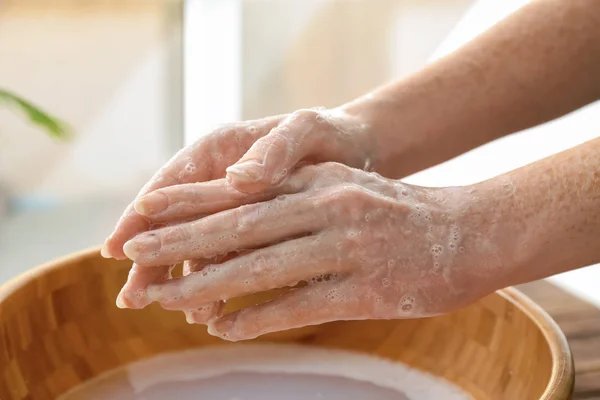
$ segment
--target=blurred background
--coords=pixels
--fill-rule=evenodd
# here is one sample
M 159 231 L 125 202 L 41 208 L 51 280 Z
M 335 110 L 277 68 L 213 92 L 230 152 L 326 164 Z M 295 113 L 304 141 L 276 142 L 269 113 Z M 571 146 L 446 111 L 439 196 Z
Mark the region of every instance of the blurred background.
M 10 90 L 70 124 L 73 130 L 70 140 L 64 142 L 52 140 L 14 108 L 0 103 L 0 197 L 5 206 L 0 218 L 0 279 L 4 280 L 26 269 L 64 254 L 101 243 L 126 205 L 144 182 L 182 143 L 182 2 L 155 0 L 7 0 L 0 2 L 0 88 Z
M 110 232 L 124 208 L 150 176 L 180 147 L 197 139 L 219 123 L 292 111 L 302 107 L 338 105 L 387 81 L 409 74 L 432 60 L 449 53 L 528 1 L 525 0 L 268 0 L 4 0 L 0 2 L 0 88 L 17 93 L 73 126 L 73 137 L 67 142 L 54 141 L 12 109 L 0 105 L 0 282 L 61 255 L 100 244 Z M 477 182 L 598 136 L 600 113 L 596 104 L 559 120 L 491 144 L 449 162 L 407 178 L 408 182 L 425 185 L 453 185 Z M 552 278 L 557 284 L 600 304 L 600 295 L 592 286 L 600 280 L 600 268 L 589 268 Z

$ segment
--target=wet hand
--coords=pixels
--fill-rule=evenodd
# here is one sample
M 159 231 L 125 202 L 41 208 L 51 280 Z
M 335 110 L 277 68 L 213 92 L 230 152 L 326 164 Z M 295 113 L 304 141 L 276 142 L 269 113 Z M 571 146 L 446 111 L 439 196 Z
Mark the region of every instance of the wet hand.
M 310 109 L 298 111 L 292 114 L 226 125 L 218 129 L 179 152 L 160 170 L 152 178 L 139 193 L 138 198 L 162 188 L 174 185 L 203 182 L 225 178 L 233 188 L 243 192 L 253 193 L 277 186 L 297 165 L 322 161 L 338 161 L 358 167 L 367 167 L 372 156 L 369 152 L 368 137 L 369 124 L 356 116 L 350 116 L 339 110 Z M 159 193 L 143 202 L 134 202 L 125 210 L 114 231 L 105 242 L 101 253 L 106 257 L 126 258 L 122 248 L 125 242 L 140 233 L 157 226 L 156 221 L 173 219 L 173 203 L 177 202 L 178 194 L 171 191 L 171 199 Z M 170 279 L 172 266 L 161 266 L 153 269 L 141 268 L 134 264 L 127 281 L 117 298 L 117 305 L 122 308 L 142 308 L 150 303 L 145 290 L 149 284 Z M 211 310 L 221 309 L 222 304 L 208 307 L 208 312 L 186 312 L 188 319 L 198 323 L 204 322 L 213 317 Z M 218 198 L 210 198 L 211 193 L 205 190 L 203 200 L 212 205 L 205 213 L 211 213 L 230 207 L 228 202 L 219 203 Z M 210 260 L 193 260 L 185 263 L 184 273 L 199 269 Z M 169 204 L 170 209 L 165 218 L 161 218 L 161 212 Z M 141 214 L 153 214 L 152 222 Z
M 236 190 L 247 193 L 256 193 L 277 185 L 284 180 L 291 171 L 300 164 L 334 161 L 358 168 L 367 168 L 375 156 L 370 149 L 369 124 L 359 117 L 347 115 L 342 110 L 308 109 L 285 115 L 227 125 L 218 129 L 177 153 L 172 159 L 153 176 L 140 192 L 137 198 L 161 188 L 182 184 L 202 182 L 225 178 Z M 113 232 L 105 241 L 102 251 L 103 256 L 119 259 L 126 259 L 122 249 L 123 244 L 137 234 L 148 230 L 154 225 L 140 214 L 151 213 L 158 216 L 167 204 L 168 198 L 155 196 L 151 201 L 132 203 L 125 211 Z
M 250 339 L 265 333 L 338 320 L 420 317 L 444 313 L 466 304 L 493 290 L 475 267 L 479 261 L 494 254 L 494 246 L 483 239 L 477 214 L 469 212 L 470 198 L 465 188 L 438 189 L 415 187 L 335 163 L 303 167 L 292 174 L 278 187 L 253 195 L 234 192 L 225 180 L 207 183 L 169 187 L 159 191 L 168 198 L 177 199 L 159 214 L 147 213 L 144 217 L 157 222 L 185 219 L 207 215 L 206 217 L 144 233 L 127 242 L 124 249 L 129 258 L 149 269 L 156 265 L 174 264 L 188 259 L 208 259 L 242 249 L 255 249 L 249 253 L 207 266 L 184 277 L 148 285 L 148 297 L 167 309 L 180 310 L 198 309 L 208 304 L 276 288 L 293 287 L 304 281 L 306 286 L 296 288 L 269 302 L 234 312 L 210 323 L 211 333 L 230 340 Z M 157 193 L 140 198 L 139 202 L 147 201 Z M 212 215 L 217 208 L 225 210 Z

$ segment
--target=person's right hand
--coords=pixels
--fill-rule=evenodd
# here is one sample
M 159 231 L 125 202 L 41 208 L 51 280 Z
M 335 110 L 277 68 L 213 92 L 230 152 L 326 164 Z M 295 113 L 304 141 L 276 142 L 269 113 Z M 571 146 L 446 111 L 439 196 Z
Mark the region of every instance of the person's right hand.
M 209 322 L 209 332 L 227 340 L 246 340 L 267 333 L 340 320 L 419 318 L 450 312 L 492 292 L 515 264 L 511 258 L 517 248 L 503 238 L 521 238 L 522 232 L 508 229 L 500 222 L 495 199 L 477 186 L 436 188 L 417 187 L 335 163 L 324 163 L 297 169 L 278 188 L 254 195 L 239 194 L 228 210 L 196 220 L 196 197 L 221 190 L 226 198 L 230 189 L 224 180 L 186 186 L 188 202 L 181 196 L 189 221 L 138 235 L 124 246 L 127 255 L 142 266 L 173 264 L 196 258 L 207 259 L 245 249 L 253 250 L 226 261 L 216 261 L 199 272 L 149 286 L 147 295 L 167 310 L 212 309 L 216 303 L 274 289 L 287 288 L 285 293 L 269 301 L 233 312 Z M 180 190 L 174 186 L 163 190 L 167 193 Z M 182 210 L 174 208 L 173 212 L 178 218 Z M 157 223 L 169 219 L 166 212 Z
M 173 208 L 179 207 L 178 197 L 188 194 L 170 191 L 168 196 L 159 189 L 175 185 L 204 182 L 226 177 L 232 188 L 232 192 L 256 193 L 277 185 L 298 165 L 328 161 L 336 161 L 352 167 L 367 169 L 376 156 L 372 150 L 374 141 L 370 134 L 370 123 L 359 116 L 347 114 L 340 110 L 308 109 L 285 115 L 227 125 L 218 129 L 177 153 L 171 160 L 152 177 L 124 213 L 110 237 L 106 240 L 102 252 L 104 256 L 119 259 L 127 258 L 122 250 L 124 243 L 138 234 L 155 227 L 135 209 L 146 214 L 150 212 L 160 218 L 161 209 L 168 210 L 172 224 Z M 170 266 L 156 267 L 141 267 L 134 264 L 128 279 L 117 300 L 119 307 L 142 308 L 151 303 L 145 294 L 147 286 L 170 278 Z M 205 214 L 210 214 L 229 208 L 231 199 L 198 198 L 197 203 L 206 205 Z M 211 260 L 194 260 L 186 263 L 186 270 L 196 271 Z M 194 323 L 200 323 L 215 313 L 213 308 L 206 313 L 195 313 Z M 152 196 L 153 202 L 135 202 L 142 196 L 151 192 L 161 193 L 163 196 Z

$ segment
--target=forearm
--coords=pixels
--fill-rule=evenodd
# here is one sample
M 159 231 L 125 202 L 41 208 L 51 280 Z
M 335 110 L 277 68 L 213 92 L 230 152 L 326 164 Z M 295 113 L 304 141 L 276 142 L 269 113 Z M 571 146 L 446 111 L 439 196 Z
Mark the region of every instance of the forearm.
M 366 116 L 373 126 L 372 132 L 376 132 L 376 158 L 373 162 L 376 170 L 387 177 L 402 177 L 441 162 L 500 137 L 513 133 L 561 116 L 600 98 L 600 8 L 596 0 L 537 0 L 526 6 L 459 50 L 405 79 L 381 88 L 343 107 L 348 113 Z
M 482 237 L 496 244 L 501 261 L 492 275 L 496 289 L 545 277 L 600 262 L 600 138 L 594 140 L 509 173 L 474 186 L 474 196 L 481 200 L 474 206 L 479 212 L 479 219 L 486 228 Z

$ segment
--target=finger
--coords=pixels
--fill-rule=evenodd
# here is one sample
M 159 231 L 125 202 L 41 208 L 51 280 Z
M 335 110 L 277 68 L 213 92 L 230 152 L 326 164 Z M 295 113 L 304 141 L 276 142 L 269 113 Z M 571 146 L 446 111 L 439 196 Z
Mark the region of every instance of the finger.
M 252 339 L 264 334 L 307 326 L 320 324 L 337 320 L 352 320 L 368 318 L 368 314 L 361 305 L 358 296 L 354 296 L 350 286 L 343 280 L 315 284 L 292 290 L 271 301 L 231 313 L 209 324 L 209 333 L 226 340 L 234 341 Z
M 121 290 L 117 297 L 116 303 L 119 308 L 141 309 L 149 305 L 152 301 L 147 295 L 147 289 L 149 285 L 162 282 L 171 279 L 172 275 L 173 266 L 165 266 L 150 268 L 146 268 L 133 264 L 128 276 L 127 281 Z
M 259 201 L 266 197 L 266 194 L 258 195 L 246 195 L 237 191 L 227 184 L 224 179 L 214 181 L 177 185 L 159 189 L 137 199 L 134 205 L 136 212 L 154 222 L 185 220 L 197 216 L 211 214 L 244 204 Z
M 252 146 L 237 163 L 227 168 L 227 180 L 238 190 L 248 193 L 255 193 L 277 185 L 296 167 L 299 161 L 309 154 L 319 154 L 321 150 L 319 145 L 323 140 L 323 135 L 315 134 L 320 128 L 319 120 L 324 118 L 319 112 L 311 110 L 302 110 L 292 114 L 265 136 L 256 141 Z
M 212 320 L 212 319 L 221 317 L 224 310 L 224 302 L 220 301 L 217 301 L 197 307 L 193 309 L 183 310 L 186 317 L 186 321 L 190 324 L 205 324 Z M 193 273 L 199 272 L 208 265 L 206 260 L 192 260 L 190 261 L 186 261 L 183 265 L 183 277 L 187 276 Z
M 157 190 L 138 199 L 135 204 L 136 211 L 147 218 L 152 222 L 171 222 L 188 220 L 193 217 L 208 215 L 240 206 L 273 199 L 277 195 L 293 194 L 303 190 L 312 180 L 316 172 L 307 168 L 296 172 L 285 181 L 280 187 L 274 188 L 255 194 L 248 194 L 237 191 L 223 179 L 206 182 L 171 186 Z
M 173 185 L 179 183 L 188 183 L 207 179 L 208 168 L 198 167 L 192 163 L 189 155 L 190 149 L 186 148 L 178 153 L 160 170 L 155 174 L 139 193 L 137 197 L 153 191 L 159 188 Z M 146 231 L 151 228 L 151 223 L 134 209 L 134 202 L 128 206 L 116 225 L 114 230 L 105 241 L 101 251 L 102 256 L 107 257 L 112 257 L 118 259 L 125 259 L 126 257 L 122 249 L 123 244 L 138 233 Z M 185 170 L 187 164 L 183 165 L 184 162 L 195 166 L 191 173 L 183 174 L 175 172 L 179 168 L 183 168 L 184 172 L 192 169 Z
M 258 248 L 290 238 L 320 231 L 327 226 L 327 217 L 315 209 L 312 199 L 313 194 L 299 193 L 279 199 L 239 207 L 190 222 L 171 226 L 140 234 L 125 244 L 124 251 L 128 257 L 140 265 L 149 266 L 175 264 L 187 259 L 207 258 L 237 250 Z
M 191 145 L 181 150 L 170 159 L 150 180 L 142 189 L 136 198 L 160 188 L 180 184 L 205 181 L 225 177 L 225 168 L 238 160 L 257 139 L 265 135 L 282 120 L 283 116 L 275 116 L 256 121 L 251 121 L 223 128 L 215 131 Z M 106 240 L 101 252 L 104 257 L 113 257 L 117 259 L 122 259 L 126 258 L 122 248 L 125 242 L 141 232 L 147 231 L 150 227 L 148 222 L 135 211 L 132 203 L 127 208 L 112 233 Z
M 193 308 L 219 300 L 225 300 L 284 287 L 293 287 L 301 281 L 335 279 L 348 265 L 337 263 L 338 255 L 331 251 L 331 240 L 320 236 L 308 236 L 254 251 L 248 255 L 238 257 L 221 264 L 208 266 L 199 273 L 153 285 L 148 288 L 148 294 L 151 299 L 160 303 L 163 308 L 180 310 Z
M 133 208 L 133 204 L 129 204 L 117 223 L 115 230 L 111 233 L 104 243 L 101 250 L 101 255 L 106 258 L 114 258 L 118 260 L 127 259 L 122 250 L 122 245 L 137 233 L 145 231 L 150 228 L 149 222 L 144 218 L 135 212 Z

